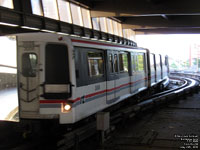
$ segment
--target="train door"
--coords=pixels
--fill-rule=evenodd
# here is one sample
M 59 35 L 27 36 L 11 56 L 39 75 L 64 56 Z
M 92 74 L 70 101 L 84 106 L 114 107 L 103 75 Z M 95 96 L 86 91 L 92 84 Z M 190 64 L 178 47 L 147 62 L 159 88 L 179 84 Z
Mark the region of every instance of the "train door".
M 44 78 L 44 86 L 43 84 L 44 92 L 43 97 L 46 99 L 65 99 L 69 97 L 70 97 L 70 84 L 69 73 L 68 50 L 67 46 L 63 44 L 49 43 L 47 44 L 46 44 L 44 52 L 44 71 L 45 69 Z
M 155 54 L 152 54 L 151 52 L 150 57 L 150 62 L 151 76 L 150 74 L 151 80 L 151 85 L 154 85 L 156 82 L 156 69 L 155 58 Z
M 21 41 L 18 39 L 17 47 L 18 57 L 18 80 L 19 84 L 18 85 L 19 95 L 19 99 L 20 115 L 22 115 L 22 113 L 28 111 L 34 113 L 38 113 L 39 111 L 39 99 L 38 101 L 39 95 L 39 61 L 40 57 L 39 52 L 39 43 L 32 41 Z
M 137 67 L 136 64 L 137 66 L 136 59 L 136 54 L 137 53 L 133 52 L 131 54 L 131 63 L 132 69 L 131 84 L 131 93 L 133 93 L 137 92 L 137 88 L 135 82 L 136 84 L 137 78 L 137 69 L 136 71 Z
M 117 100 L 117 96 L 116 94 L 117 90 L 116 85 L 116 81 L 118 78 L 117 73 L 118 75 L 118 56 L 117 52 L 111 51 L 108 50 L 107 53 L 107 61 L 108 65 L 107 70 L 107 103 L 110 104 L 116 101 Z
M 156 81 L 159 82 L 161 81 L 161 76 L 162 72 L 161 71 L 161 58 L 159 54 L 155 56 L 156 60 Z

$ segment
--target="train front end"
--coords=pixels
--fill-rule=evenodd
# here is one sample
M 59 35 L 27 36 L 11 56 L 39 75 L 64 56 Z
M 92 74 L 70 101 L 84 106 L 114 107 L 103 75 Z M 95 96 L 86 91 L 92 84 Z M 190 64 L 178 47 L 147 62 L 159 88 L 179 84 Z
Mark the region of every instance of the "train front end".
M 72 51 L 70 45 L 69 47 L 71 41 L 67 37 L 63 38 L 58 35 L 47 34 L 41 33 L 33 33 L 29 34 L 23 34 L 17 36 L 18 70 L 18 82 L 19 104 L 19 111 L 20 119 L 59 119 L 61 123 L 74 123 L 73 107 L 71 103 L 67 100 L 72 96 L 72 92 L 73 88 L 72 86 L 73 78 L 72 80 L 73 73 L 72 69 L 74 65 L 72 60 L 73 58 L 71 53 Z

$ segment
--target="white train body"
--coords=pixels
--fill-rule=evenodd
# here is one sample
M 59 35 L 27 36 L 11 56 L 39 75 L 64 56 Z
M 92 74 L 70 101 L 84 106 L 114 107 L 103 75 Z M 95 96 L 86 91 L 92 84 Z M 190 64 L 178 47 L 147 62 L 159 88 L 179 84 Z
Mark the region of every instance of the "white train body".
M 119 102 L 168 78 L 168 69 L 167 57 L 162 56 L 160 55 L 150 54 L 147 49 L 139 48 L 112 43 L 69 36 L 47 33 L 31 33 L 27 34 L 22 34 L 17 36 L 18 56 L 18 62 L 19 100 L 20 118 L 27 119 L 51 119 L 58 118 L 61 124 L 69 124 L 74 123 L 93 114 Z

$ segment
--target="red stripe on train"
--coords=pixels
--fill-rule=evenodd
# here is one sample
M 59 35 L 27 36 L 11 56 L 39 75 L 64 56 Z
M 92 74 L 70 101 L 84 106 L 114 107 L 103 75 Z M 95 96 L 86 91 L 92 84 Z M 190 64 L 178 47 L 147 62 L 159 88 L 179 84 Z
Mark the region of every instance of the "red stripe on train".
M 133 47 L 129 47 L 118 45 L 114 45 L 110 44 L 100 43 L 88 41 L 79 40 L 75 39 L 71 39 L 72 42 L 75 42 L 87 44 L 99 45 L 106 46 L 118 47 L 127 48 L 131 48 Z
M 117 87 L 111 89 L 107 89 L 102 91 L 97 92 L 86 95 L 85 98 L 89 98 L 94 96 L 108 92 L 110 92 L 116 90 L 125 86 L 133 84 L 142 80 L 147 79 L 145 78 L 143 79 L 141 79 L 134 82 L 130 82 L 125 84 L 123 84 Z M 40 100 L 40 103 L 66 103 L 66 100 Z M 69 101 L 74 103 L 82 99 L 79 97 L 78 98 L 71 100 L 69 100 Z

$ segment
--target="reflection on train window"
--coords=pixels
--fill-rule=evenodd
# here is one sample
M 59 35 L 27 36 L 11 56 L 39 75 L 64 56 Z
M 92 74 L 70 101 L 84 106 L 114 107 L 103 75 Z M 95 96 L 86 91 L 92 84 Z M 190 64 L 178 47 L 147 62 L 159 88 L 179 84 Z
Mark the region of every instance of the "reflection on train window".
M 123 61 L 124 71 L 127 72 L 128 72 L 128 55 L 129 54 L 125 53 L 121 56 L 123 56 Z
M 168 57 L 166 55 L 165 60 L 165 66 L 168 66 Z
M 163 56 L 161 56 L 161 63 L 163 67 L 165 63 L 164 59 L 165 60 Z
M 109 69 L 112 74 L 114 72 L 113 67 L 113 59 L 112 54 L 109 54 Z
M 122 54 L 119 54 L 119 68 L 120 72 L 123 72 L 123 59 Z
M 138 56 L 138 71 L 144 71 L 144 54 L 143 53 L 139 53 Z
M 161 60 L 160 55 L 156 55 L 156 65 L 160 67 L 161 63 L 160 58 Z
M 89 75 L 90 77 L 97 76 L 102 76 L 103 74 L 103 57 L 102 53 L 98 52 L 89 52 L 88 55 L 88 59 L 89 71 Z
M 35 77 L 36 75 L 37 59 L 37 55 L 33 53 L 24 53 L 22 57 L 22 72 L 23 76 L 28 77 Z
M 160 66 L 162 66 L 162 57 L 159 53 L 160 62 Z
M 132 56 L 131 54 L 132 67 L 133 72 L 135 72 L 139 69 L 138 68 L 137 56 L 134 52 Z
M 154 55 L 152 54 L 150 54 L 150 63 L 151 67 L 154 67 Z
M 135 71 L 138 71 L 138 57 L 136 53 L 135 56 Z
M 115 54 L 114 57 L 114 71 L 117 72 L 118 72 L 118 63 L 117 54 Z
M 119 55 L 119 64 L 120 72 L 128 72 L 128 54 L 126 53 L 122 53 L 120 54 Z

